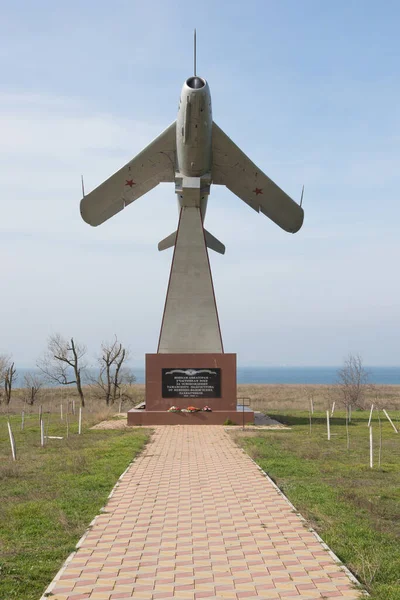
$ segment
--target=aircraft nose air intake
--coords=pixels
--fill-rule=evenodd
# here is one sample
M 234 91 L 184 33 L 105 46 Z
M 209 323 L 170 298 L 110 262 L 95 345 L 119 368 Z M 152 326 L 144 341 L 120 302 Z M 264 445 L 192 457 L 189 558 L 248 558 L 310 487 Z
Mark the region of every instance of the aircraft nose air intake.
M 205 86 L 205 84 L 204 80 L 199 77 L 195 76 L 188 78 L 186 82 L 186 83 L 189 88 L 194 89 L 200 89 Z

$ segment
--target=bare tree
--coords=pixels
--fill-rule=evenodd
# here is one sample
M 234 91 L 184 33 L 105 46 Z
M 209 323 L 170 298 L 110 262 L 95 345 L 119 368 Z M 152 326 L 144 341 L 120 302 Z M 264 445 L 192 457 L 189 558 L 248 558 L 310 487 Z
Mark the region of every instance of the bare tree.
M 136 377 L 131 369 L 123 367 L 120 372 L 121 376 L 121 384 L 119 396 L 120 408 L 119 412 L 121 412 L 121 408 L 123 400 L 131 400 L 134 395 L 133 390 L 133 386 L 135 383 L 137 378 Z
M 49 336 L 47 350 L 42 358 L 38 361 L 37 366 L 44 374 L 49 381 L 60 385 L 70 385 L 75 384 L 81 400 L 82 408 L 85 404 L 82 387 L 82 374 L 87 365 L 83 360 L 87 351 L 85 346 L 74 341 L 74 339 L 66 340 L 59 333 Z
M 5 380 L 5 376 L 6 366 L 8 361 L 8 357 L 4 355 L 0 355 L 0 404 L 2 403 L 3 399 L 3 393 Z
M 350 446 L 349 423 L 351 420 L 351 413 L 352 407 L 361 408 L 365 407 L 366 392 L 373 387 L 369 382 L 370 373 L 363 365 L 362 358 L 358 355 L 349 354 L 344 362 L 344 366 L 337 371 L 337 385 L 342 402 L 346 410 L 346 424 L 347 450 Z
M 362 358 L 358 355 L 350 355 L 345 359 L 343 367 L 337 371 L 337 383 L 343 403 L 346 407 L 365 408 L 365 404 L 366 392 L 372 388 L 372 386 L 369 381 L 370 373 L 363 365 Z
M 121 373 L 121 383 L 122 383 L 128 386 L 131 386 L 135 384 L 137 379 L 135 375 L 131 369 L 127 368 L 122 368 Z
M 105 399 L 107 406 L 114 403 L 120 394 L 120 386 L 124 379 L 125 371 L 123 368 L 123 364 L 128 357 L 128 352 L 118 340 L 116 335 L 113 342 L 103 342 L 101 346 L 101 352 L 98 361 L 100 369 L 98 378 L 93 381 L 99 395 Z
M 43 382 L 39 375 L 29 373 L 24 375 L 25 393 L 25 400 L 28 404 L 32 406 L 39 396 L 41 389 L 43 385 Z
M 4 390 L 4 400 L 7 405 L 10 403 L 11 399 L 13 385 L 15 381 L 17 372 L 13 361 L 11 357 L 3 354 L 0 358 L 0 384 Z M 0 394 L 0 403 L 2 396 L 3 394 Z

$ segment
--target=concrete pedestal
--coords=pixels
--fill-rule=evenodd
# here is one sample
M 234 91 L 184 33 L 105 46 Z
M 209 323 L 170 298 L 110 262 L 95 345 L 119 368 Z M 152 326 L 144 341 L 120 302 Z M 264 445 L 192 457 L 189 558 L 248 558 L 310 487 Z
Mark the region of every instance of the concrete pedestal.
M 163 411 L 156 411 L 148 412 L 144 410 L 137 410 L 133 409 L 128 412 L 128 426 L 143 426 L 170 425 L 223 425 L 228 421 L 235 425 L 249 424 L 254 422 L 254 412 L 229 411 L 199 412 L 190 414 L 188 413 L 171 413 Z
M 146 354 L 146 408 L 142 410 L 132 410 L 128 412 L 128 425 L 195 424 L 223 424 L 228 420 L 237 424 L 254 422 L 254 413 L 237 411 L 236 354 L 205 353 L 199 354 Z M 193 413 L 181 412 L 175 413 L 167 412 L 173 405 L 182 409 L 191 406 L 202 409 L 206 406 L 211 407 L 211 412 L 202 411 Z
M 181 210 L 164 311 L 159 341 L 158 352 L 163 354 L 176 353 L 222 353 L 223 349 L 213 285 L 200 208 L 184 206 Z
M 132 410 L 128 412 L 128 425 L 193 424 L 223 424 L 228 420 L 237 424 L 253 422 L 255 413 L 237 411 L 236 354 L 224 354 L 201 211 L 202 195 L 200 182 L 196 180 L 192 187 L 186 187 L 179 196 L 182 205 L 177 233 L 157 354 L 146 354 L 146 410 Z M 185 410 L 191 406 L 201 409 L 207 406 L 212 411 L 186 412 L 167 412 L 173 405 Z

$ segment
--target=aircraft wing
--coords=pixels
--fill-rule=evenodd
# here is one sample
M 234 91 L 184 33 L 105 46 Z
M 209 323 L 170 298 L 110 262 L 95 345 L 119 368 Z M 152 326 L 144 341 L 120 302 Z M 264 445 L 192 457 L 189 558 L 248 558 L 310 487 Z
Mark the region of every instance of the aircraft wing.
M 99 225 L 122 210 L 128 205 L 162 182 L 171 182 L 175 181 L 176 127 L 176 122 L 174 122 L 141 152 L 117 172 L 91 192 L 83 197 L 80 206 L 82 218 L 89 224 L 93 226 Z
M 213 154 L 212 173 L 212 181 L 216 184 L 224 185 L 255 210 L 264 214 L 286 231 L 293 233 L 297 232 L 302 226 L 304 215 L 303 209 L 295 202 L 255 165 L 214 122 L 212 133 L 212 150 Z

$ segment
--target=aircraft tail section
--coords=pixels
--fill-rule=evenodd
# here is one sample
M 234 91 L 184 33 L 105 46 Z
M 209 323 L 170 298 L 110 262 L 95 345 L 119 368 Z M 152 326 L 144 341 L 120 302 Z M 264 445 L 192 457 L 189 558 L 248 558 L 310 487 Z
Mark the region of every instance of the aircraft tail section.
M 214 236 L 211 233 L 204 229 L 205 238 L 206 246 L 211 249 L 218 253 L 223 254 L 225 253 L 225 246 Z M 171 234 L 158 243 L 158 250 L 161 251 L 165 250 L 171 247 L 175 246 L 177 232 L 176 231 Z
M 165 250 L 171 247 L 175 246 L 177 231 L 176 231 L 171 234 L 158 243 L 158 250 L 161 251 Z
M 223 254 L 225 253 L 225 245 L 222 243 L 208 231 L 204 229 L 205 238 L 206 244 L 207 247 L 213 250 L 218 253 Z

